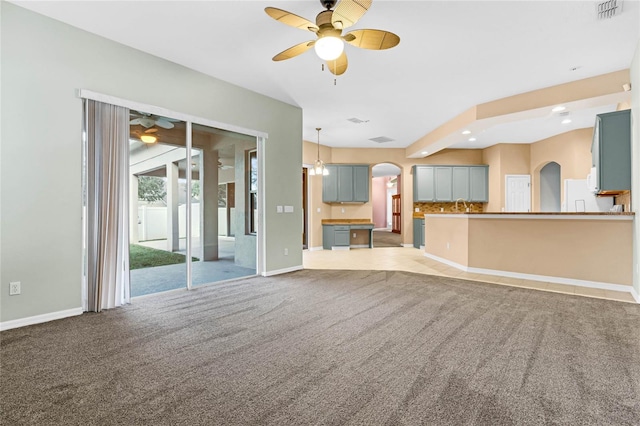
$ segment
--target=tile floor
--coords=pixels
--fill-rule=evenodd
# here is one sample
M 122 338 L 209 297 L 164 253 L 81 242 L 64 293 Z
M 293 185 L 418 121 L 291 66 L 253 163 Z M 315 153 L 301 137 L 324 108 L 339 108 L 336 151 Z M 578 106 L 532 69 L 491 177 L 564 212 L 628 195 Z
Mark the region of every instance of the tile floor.
M 381 248 L 370 249 L 356 249 L 335 251 L 327 250 L 310 251 L 306 250 L 303 253 L 303 265 L 305 269 L 358 269 L 399 270 L 411 272 L 460 278 L 475 281 L 480 281 L 533 289 L 627 302 L 635 303 L 633 296 L 629 293 L 545 282 L 464 272 L 450 266 L 425 257 L 422 251 L 414 248 Z

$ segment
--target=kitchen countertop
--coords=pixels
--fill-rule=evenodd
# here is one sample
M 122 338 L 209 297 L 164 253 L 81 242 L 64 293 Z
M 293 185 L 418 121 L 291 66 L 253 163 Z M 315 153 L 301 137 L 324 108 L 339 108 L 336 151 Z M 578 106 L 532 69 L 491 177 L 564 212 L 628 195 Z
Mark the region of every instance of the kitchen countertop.
M 443 212 L 429 213 L 425 212 L 423 213 L 414 213 L 414 218 L 423 218 L 425 214 L 434 215 L 441 215 L 445 214 L 454 215 L 545 215 L 574 216 L 634 216 L 636 212 Z
M 374 224 L 371 219 L 323 219 L 321 223 L 324 225 L 371 225 L 373 226 Z

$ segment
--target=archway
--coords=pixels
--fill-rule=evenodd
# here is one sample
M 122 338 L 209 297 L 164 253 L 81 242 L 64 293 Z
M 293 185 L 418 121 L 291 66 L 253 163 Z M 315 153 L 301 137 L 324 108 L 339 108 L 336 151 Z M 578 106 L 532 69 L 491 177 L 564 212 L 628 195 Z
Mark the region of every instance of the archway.
M 371 192 L 372 210 L 372 220 L 374 224 L 373 243 L 373 247 L 395 247 L 403 245 L 401 235 L 402 229 L 401 224 L 402 220 L 401 203 L 401 173 L 402 169 L 397 165 L 390 163 L 382 163 L 372 166 L 372 188 Z
M 539 187 L 540 199 L 540 211 L 545 212 L 561 212 L 561 166 L 557 163 L 552 161 L 546 164 L 540 171 L 540 183 Z

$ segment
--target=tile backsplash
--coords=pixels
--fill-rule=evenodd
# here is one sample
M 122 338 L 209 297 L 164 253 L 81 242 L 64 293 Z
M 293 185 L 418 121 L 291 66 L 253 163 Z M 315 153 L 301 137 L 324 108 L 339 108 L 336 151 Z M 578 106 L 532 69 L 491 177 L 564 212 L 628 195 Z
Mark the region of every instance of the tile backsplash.
M 627 212 L 630 211 L 631 199 L 631 193 L 630 191 L 626 191 L 626 192 L 614 197 L 614 204 L 617 205 L 622 205 L 623 207 L 623 211 Z
M 442 208 L 444 212 L 455 212 L 455 203 L 451 202 L 436 202 L 432 203 L 422 202 L 413 203 L 414 213 L 416 208 L 419 208 L 421 213 L 440 213 Z M 470 211 L 479 213 L 483 211 L 483 203 L 471 203 L 467 202 L 467 207 L 469 207 Z M 464 211 L 465 209 L 463 203 L 459 202 L 458 207 L 459 211 Z

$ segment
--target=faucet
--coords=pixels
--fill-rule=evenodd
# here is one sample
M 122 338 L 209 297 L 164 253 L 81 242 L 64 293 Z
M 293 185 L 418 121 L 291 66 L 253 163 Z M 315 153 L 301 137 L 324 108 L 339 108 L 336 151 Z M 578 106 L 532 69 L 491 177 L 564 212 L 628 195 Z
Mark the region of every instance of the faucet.
M 463 198 L 458 198 L 455 202 L 455 211 L 458 211 L 458 202 L 461 201 L 462 201 L 465 208 L 465 211 L 467 207 L 466 202 Z

